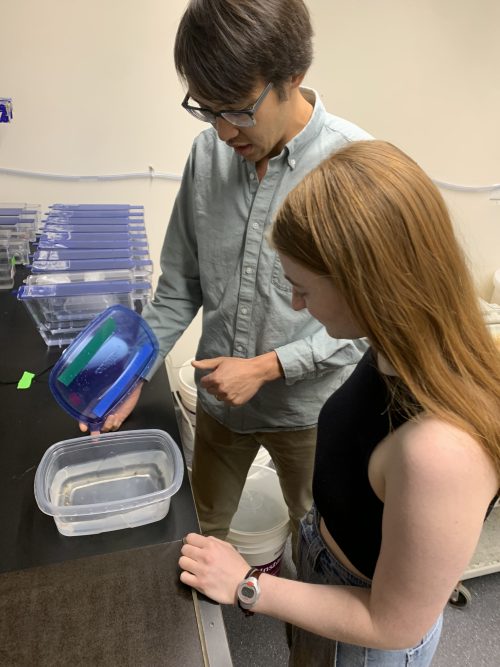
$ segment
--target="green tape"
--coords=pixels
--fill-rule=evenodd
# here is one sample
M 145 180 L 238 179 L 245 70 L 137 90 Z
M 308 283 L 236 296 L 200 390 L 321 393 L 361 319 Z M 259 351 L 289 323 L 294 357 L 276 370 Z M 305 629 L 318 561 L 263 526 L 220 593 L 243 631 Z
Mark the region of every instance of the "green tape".
M 74 360 L 58 377 L 58 381 L 68 387 L 75 378 L 94 356 L 106 341 L 113 333 L 116 327 L 116 323 L 114 319 L 110 318 L 103 323 L 95 333 L 92 339 L 78 355 Z
M 35 376 L 35 374 L 27 371 L 24 371 L 17 385 L 18 390 L 19 389 L 29 389 Z

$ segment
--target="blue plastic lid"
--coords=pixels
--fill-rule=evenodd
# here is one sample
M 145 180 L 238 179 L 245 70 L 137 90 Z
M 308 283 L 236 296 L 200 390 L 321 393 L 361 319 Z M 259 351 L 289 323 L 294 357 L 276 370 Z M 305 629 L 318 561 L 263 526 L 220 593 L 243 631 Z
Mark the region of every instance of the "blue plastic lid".
M 50 374 L 49 385 L 54 397 L 61 407 L 77 420 L 86 423 L 93 430 L 100 430 L 110 412 L 130 393 L 137 383 L 150 369 L 158 354 L 159 346 L 155 335 L 142 317 L 130 309 L 117 305 L 109 308 L 91 322 L 78 336 L 63 353 Z

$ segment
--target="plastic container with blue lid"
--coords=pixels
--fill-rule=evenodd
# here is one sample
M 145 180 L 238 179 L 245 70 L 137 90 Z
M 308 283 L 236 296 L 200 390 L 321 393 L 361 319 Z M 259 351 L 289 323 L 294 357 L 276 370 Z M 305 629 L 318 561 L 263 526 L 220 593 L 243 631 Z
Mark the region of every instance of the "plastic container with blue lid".
M 146 375 L 157 358 L 159 346 L 155 335 L 142 317 L 130 309 L 120 306 L 112 306 L 105 311 L 83 330 L 63 353 L 50 374 L 49 383 L 52 394 L 61 407 L 77 420 L 86 423 L 92 431 L 99 431 L 104 423 L 108 414 L 131 392 L 141 378 Z

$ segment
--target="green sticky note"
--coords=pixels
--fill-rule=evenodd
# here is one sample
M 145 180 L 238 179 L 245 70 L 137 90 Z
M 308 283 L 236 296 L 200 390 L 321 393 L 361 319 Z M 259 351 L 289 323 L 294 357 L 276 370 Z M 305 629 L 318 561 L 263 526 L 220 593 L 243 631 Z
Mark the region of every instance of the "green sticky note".
M 17 386 L 18 389 L 29 389 L 35 376 L 35 374 L 24 370 L 23 374 L 18 383 Z

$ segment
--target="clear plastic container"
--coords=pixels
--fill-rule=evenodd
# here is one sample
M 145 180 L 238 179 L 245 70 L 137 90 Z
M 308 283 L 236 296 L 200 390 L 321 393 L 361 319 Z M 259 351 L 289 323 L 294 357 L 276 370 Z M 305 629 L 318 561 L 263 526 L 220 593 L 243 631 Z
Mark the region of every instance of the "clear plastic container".
M 8 248 L 0 244 L 0 289 L 8 289 L 12 288 L 14 284 L 15 264 L 11 256 Z
M 34 486 L 35 498 L 41 511 L 53 517 L 60 533 L 67 536 L 77 536 L 135 527 L 163 519 L 169 511 L 171 498 L 180 488 L 183 477 L 183 463 L 179 448 L 168 434 L 161 430 L 149 429 L 104 434 L 76 438 L 59 442 L 51 446 L 45 453 L 36 471 Z
M 47 327 L 38 327 L 38 330 L 41 336 L 48 347 L 61 347 L 70 345 L 83 330 L 91 321 L 85 323 L 81 327 L 65 328 L 54 328 L 55 324 L 49 328 Z
M 119 305 L 136 310 L 141 310 L 151 297 L 151 283 L 147 282 L 111 281 L 94 282 L 68 283 L 46 285 L 22 285 L 18 291 L 18 299 L 24 303 L 38 326 L 43 326 L 48 323 L 61 322 L 77 319 L 92 319 L 110 306 Z

